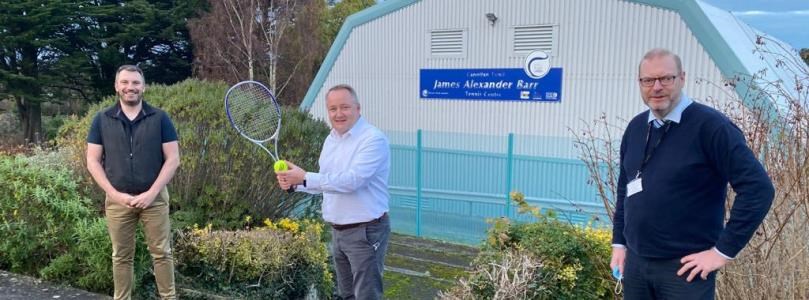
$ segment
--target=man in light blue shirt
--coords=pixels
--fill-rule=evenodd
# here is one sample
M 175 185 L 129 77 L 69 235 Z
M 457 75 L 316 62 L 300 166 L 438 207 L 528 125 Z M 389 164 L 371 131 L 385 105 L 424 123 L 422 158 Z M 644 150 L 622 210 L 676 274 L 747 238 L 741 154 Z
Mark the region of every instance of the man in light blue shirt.
M 332 129 L 325 141 L 319 158 L 320 172 L 308 172 L 288 161 L 289 171 L 276 172 L 280 187 L 286 190 L 292 187 L 297 191 L 323 194 L 322 212 L 324 220 L 332 225 L 332 245 L 331 250 L 334 260 L 339 296 L 343 299 L 382 299 L 382 275 L 390 228 L 389 220 L 387 215 L 389 196 L 387 187 L 390 167 L 390 150 L 387 138 L 381 131 L 370 124 L 360 115 L 360 106 L 354 89 L 348 85 L 337 85 L 329 89 L 326 95 L 327 110 Z

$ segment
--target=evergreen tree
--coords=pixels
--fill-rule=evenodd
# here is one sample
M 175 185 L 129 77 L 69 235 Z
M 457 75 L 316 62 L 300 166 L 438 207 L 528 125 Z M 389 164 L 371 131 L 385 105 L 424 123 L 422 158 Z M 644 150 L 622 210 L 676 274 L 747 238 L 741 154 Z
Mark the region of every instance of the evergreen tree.
M 24 136 L 28 142 L 37 143 L 42 142 L 41 115 L 43 102 L 61 102 L 67 99 L 94 102 L 114 92 L 113 85 L 114 72 L 119 65 L 126 63 L 139 63 L 144 70 L 148 82 L 173 83 L 188 77 L 191 73 L 192 51 L 185 22 L 200 7 L 201 0 L 144 0 L 122 1 L 89 0 L 77 1 L 49 0 L 4 0 L 0 7 L 0 99 L 7 99 L 15 101 Z

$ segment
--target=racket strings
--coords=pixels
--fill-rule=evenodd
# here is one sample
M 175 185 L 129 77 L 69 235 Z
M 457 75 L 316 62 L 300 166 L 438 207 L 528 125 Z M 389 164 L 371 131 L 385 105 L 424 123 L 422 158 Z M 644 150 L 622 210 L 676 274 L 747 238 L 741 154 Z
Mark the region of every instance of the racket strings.
M 261 141 L 269 139 L 274 135 L 280 122 L 280 113 L 277 108 L 274 100 L 270 93 L 264 88 L 260 86 L 252 84 L 243 84 L 234 89 L 229 96 L 229 110 L 234 124 L 247 136 L 252 139 Z

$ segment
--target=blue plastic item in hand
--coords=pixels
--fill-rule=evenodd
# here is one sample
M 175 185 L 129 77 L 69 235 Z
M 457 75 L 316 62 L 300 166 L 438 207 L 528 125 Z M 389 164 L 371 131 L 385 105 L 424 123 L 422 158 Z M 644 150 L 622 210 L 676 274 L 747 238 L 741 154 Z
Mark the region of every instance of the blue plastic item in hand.
M 612 275 L 616 280 L 620 280 L 622 279 L 622 275 L 618 267 L 616 265 L 612 270 Z
M 612 268 L 612 275 L 616 280 L 616 284 L 614 290 L 615 295 L 619 295 L 622 294 L 623 289 L 622 282 L 623 275 L 621 273 L 618 267 L 617 266 Z

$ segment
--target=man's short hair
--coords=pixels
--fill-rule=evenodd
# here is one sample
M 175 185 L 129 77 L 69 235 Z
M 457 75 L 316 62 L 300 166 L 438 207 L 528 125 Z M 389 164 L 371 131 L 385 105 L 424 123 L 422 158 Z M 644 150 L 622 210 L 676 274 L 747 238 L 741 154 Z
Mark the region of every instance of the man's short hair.
M 144 81 L 145 83 L 145 77 L 142 70 L 137 66 L 136 65 L 132 65 L 126 64 L 128 65 L 121 65 L 117 70 L 115 74 L 115 79 L 116 83 L 119 73 L 123 71 L 136 72 L 140 74 Z
M 683 72 L 681 60 L 679 56 L 667 49 L 661 48 L 655 48 L 648 51 L 643 57 L 640 63 L 638 69 L 640 73 L 640 67 L 644 61 L 659 57 L 664 57 L 668 56 L 673 57 L 677 68 L 678 74 Z
M 354 88 L 347 84 L 338 84 L 333 86 L 327 91 L 326 95 L 333 91 L 340 90 L 344 90 L 348 91 L 354 100 L 355 104 L 359 104 L 358 98 Z

